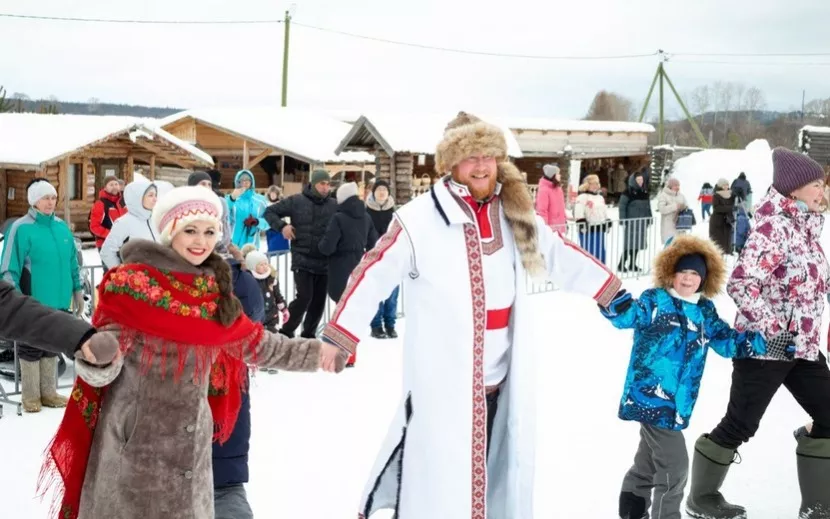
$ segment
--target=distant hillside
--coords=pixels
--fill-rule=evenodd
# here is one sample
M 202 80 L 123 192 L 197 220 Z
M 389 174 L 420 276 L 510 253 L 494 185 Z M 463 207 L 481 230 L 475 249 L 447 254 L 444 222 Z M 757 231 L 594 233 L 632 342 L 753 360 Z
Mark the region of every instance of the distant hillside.
M 133 116 L 137 117 L 160 118 L 182 111 L 182 109 L 165 107 L 152 107 L 135 105 L 104 103 L 92 103 L 70 102 L 44 99 L 40 100 L 11 100 L 7 101 L 13 105 L 13 110 L 18 111 L 17 103 L 22 103 L 22 111 L 33 112 L 40 112 L 54 104 L 57 113 L 66 114 L 106 115 Z

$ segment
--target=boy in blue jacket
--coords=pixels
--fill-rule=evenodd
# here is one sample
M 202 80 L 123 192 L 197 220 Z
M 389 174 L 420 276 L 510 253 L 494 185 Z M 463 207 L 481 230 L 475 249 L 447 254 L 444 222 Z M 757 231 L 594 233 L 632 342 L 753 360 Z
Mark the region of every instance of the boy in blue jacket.
M 640 442 L 633 465 L 624 478 L 619 503 L 620 519 L 644 519 L 649 517 L 665 519 L 681 519 L 680 508 L 687 479 L 689 462 L 686 443 L 682 432 L 688 425 L 698 394 L 709 347 L 726 359 L 766 354 L 768 348 L 761 336 L 753 332 L 738 333 L 720 318 L 711 299 L 725 286 L 727 270 L 721 253 L 711 241 L 688 235 L 679 235 L 657 257 L 655 263 L 655 287 L 647 290 L 636 300 L 624 291 L 620 292 L 608 308 L 600 308 L 602 314 L 618 329 L 634 329 L 634 342 L 619 411 L 620 419 L 640 422 Z

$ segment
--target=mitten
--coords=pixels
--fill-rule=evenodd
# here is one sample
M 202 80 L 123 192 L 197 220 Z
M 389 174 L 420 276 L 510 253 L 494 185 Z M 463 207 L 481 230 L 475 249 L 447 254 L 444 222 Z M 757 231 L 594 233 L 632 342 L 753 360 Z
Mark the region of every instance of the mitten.
M 256 227 L 259 223 L 259 219 L 253 216 L 249 216 L 243 222 L 246 227 Z
M 767 341 L 767 345 L 766 356 L 773 359 L 790 361 L 794 359 L 796 348 L 794 342 L 796 333 L 794 334 L 788 331 L 782 331 Z
M 290 313 L 288 309 L 284 303 L 279 303 L 278 308 L 280 312 L 281 317 L 281 321 L 283 324 L 287 322 L 288 321 L 290 317 Z
M 96 332 L 88 341 L 90 350 L 95 357 L 96 361 L 96 365 L 102 366 L 110 364 L 115 359 L 119 349 L 119 343 L 115 335 L 109 332 Z M 86 361 L 80 348 L 76 353 L 75 357 Z
M 607 307 L 604 307 L 598 304 L 599 309 L 604 316 L 610 318 L 615 317 L 624 313 L 633 305 L 633 299 L 630 293 L 628 293 L 625 289 L 621 289 L 614 297 Z
M 335 373 L 339 373 L 343 371 L 350 356 L 350 354 L 345 350 L 341 349 L 338 353 L 335 360 Z

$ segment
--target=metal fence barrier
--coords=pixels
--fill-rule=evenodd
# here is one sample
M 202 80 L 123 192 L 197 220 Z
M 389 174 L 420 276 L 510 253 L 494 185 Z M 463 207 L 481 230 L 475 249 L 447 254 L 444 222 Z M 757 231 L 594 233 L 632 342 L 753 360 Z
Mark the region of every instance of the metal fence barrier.
M 664 248 L 657 219 L 653 217 L 622 220 L 611 220 L 602 225 L 586 226 L 569 221 L 564 236 L 571 241 L 579 245 L 607 267 L 621 279 L 632 279 L 651 274 L 652 266 L 656 255 Z M 553 281 L 547 281 L 538 283 L 528 279 L 527 288 L 530 294 L 548 293 L 558 289 Z

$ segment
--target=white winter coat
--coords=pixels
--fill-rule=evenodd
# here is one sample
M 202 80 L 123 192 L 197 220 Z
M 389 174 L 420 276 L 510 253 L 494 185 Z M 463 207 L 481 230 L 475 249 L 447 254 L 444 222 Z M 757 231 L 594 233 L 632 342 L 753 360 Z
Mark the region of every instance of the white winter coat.
M 669 238 L 673 238 L 677 234 L 676 225 L 677 217 L 681 207 L 688 207 L 685 197 L 681 194 L 673 191 L 666 186 L 657 197 L 658 212 L 662 215 L 661 220 L 661 239 L 664 244 Z
M 102 262 L 106 268 L 111 268 L 121 264 L 120 249 L 129 239 L 143 239 L 158 242 L 158 232 L 153 229 L 150 221 L 151 211 L 143 207 L 142 199 L 149 188 L 155 186 L 149 182 L 141 180 L 132 182 L 125 187 L 124 198 L 128 213 L 114 222 L 110 233 L 103 244 L 100 253 Z
M 510 229 L 500 209 L 504 247 L 514 247 L 516 297 L 510 319 L 510 369 L 499 396 L 488 459 L 485 437 L 486 412 L 483 369 L 483 334 L 487 323 L 481 257 L 483 253 L 476 222 L 471 219 L 441 181 L 428 192 L 399 209 L 386 234 L 354 270 L 342 298 L 323 334 L 324 339 L 350 349 L 369 331 L 367 324 L 377 310 L 377 301 L 384 299 L 403 280 L 403 294 L 407 315 L 403 357 L 403 395 L 372 470 L 360 503 L 359 517 L 368 518 L 379 509 L 396 509 L 400 519 L 533 519 L 536 417 L 535 349 L 540 342 L 535 332 L 539 325 L 529 308 L 534 302 L 527 292 L 527 277 Z M 536 216 L 536 228 L 547 271 L 561 289 L 577 292 L 607 303 L 620 287 L 620 281 L 580 248 L 561 237 Z

